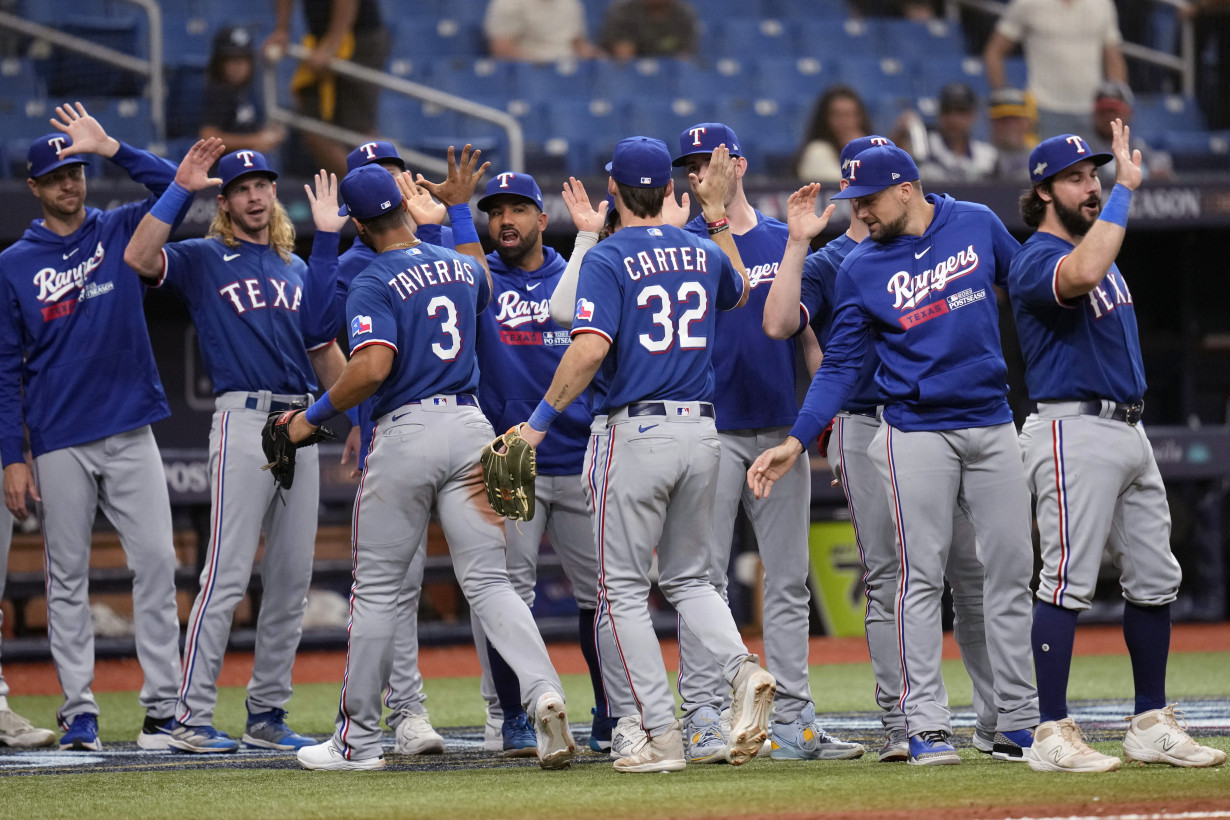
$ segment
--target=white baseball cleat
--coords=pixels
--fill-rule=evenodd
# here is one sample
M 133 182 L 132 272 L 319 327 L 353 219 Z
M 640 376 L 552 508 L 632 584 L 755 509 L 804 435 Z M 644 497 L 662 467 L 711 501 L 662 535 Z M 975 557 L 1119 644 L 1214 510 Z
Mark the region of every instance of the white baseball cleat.
M 323 743 L 300 748 L 296 753 L 297 759 L 304 768 L 311 770 L 330 770 L 335 771 L 384 769 L 386 764 L 383 756 L 358 760 L 347 759 L 331 738 Z
M 27 748 L 49 746 L 55 742 L 55 733 L 47 729 L 37 728 L 26 719 L 11 709 L 0 709 L 0 746 L 8 746 L 18 748 Z
M 734 680 L 731 708 L 731 727 L 728 743 L 728 761 L 735 766 L 745 763 L 760 752 L 767 737 L 773 701 L 776 693 L 776 682 L 773 676 L 759 665 L 757 656 L 751 654 L 741 666 Z
M 1152 710 L 1126 718 L 1130 726 L 1123 742 L 1125 758 L 1143 763 L 1164 763 L 1178 767 L 1194 767 L 1198 768 L 1218 766 L 1226 762 L 1227 756 L 1223 751 L 1196 743 L 1186 731 L 1186 720 L 1180 726 L 1181 712 L 1175 709 L 1176 703 L 1163 708 Z
M 1085 744 L 1081 730 L 1071 717 L 1058 721 L 1049 721 L 1042 723 L 1035 729 L 1032 747 L 1025 755 L 1031 770 L 1046 772 L 1106 772 L 1118 770 L 1121 766 L 1120 758 L 1103 754 Z
M 576 746 L 568 724 L 563 696 L 555 692 L 549 691 L 539 696 L 534 708 L 534 727 L 537 740 L 537 752 L 541 768 L 550 770 L 568 767 L 575 755 Z
M 649 741 L 641 725 L 641 719 L 639 713 L 620 718 L 612 735 L 610 757 L 614 760 L 630 757 L 640 751 L 641 747 Z
M 629 756 L 616 760 L 613 765 L 617 772 L 626 773 L 649 773 L 681 771 L 686 767 L 681 721 L 675 720 L 667 730 L 647 739 Z
M 444 738 L 436 732 L 431 724 L 427 713 L 414 713 L 402 709 L 402 718 L 395 729 L 396 743 L 393 754 L 410 756 L 432 754 L 442 754 L 445 750 Z

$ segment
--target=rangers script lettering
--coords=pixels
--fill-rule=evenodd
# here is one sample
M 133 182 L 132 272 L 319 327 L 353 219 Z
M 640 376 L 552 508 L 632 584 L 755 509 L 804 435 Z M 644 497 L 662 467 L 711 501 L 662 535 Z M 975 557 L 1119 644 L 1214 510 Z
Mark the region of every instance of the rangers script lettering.
M 74 288 L 83 286 L 90 273 L 99 267 L 104 260 L 105 252 L 101 241 L 97 246 L 92 256 L 66 271 L 58 271 L 51 267 L 41 269 L 34 276 L 33 283 L 39 287 L 38 300 L 44 302 L 55 302 Z
M 539 301 L 524 300 L 516 291 L 509 290 L 501 293 L 496 301 L 499 306 L 499 312 L 495 317 L 496 321 L 509 328 L 515 328 L 530 322 L 542 324 L 550 320 L 549 305 L 549 299 L 545 298 Z
M 899 271 L 889 280 L 887 291 L 894 294 L 894 307 L 898 309 L 912 309 L 932 291 L 942 291 L 951 280 L 970 274 L 978 268 L 979 258 L 972 243 L 967 249 L 952 256 L 932 269 L 927 270 L 914 277 L 907 271 Z

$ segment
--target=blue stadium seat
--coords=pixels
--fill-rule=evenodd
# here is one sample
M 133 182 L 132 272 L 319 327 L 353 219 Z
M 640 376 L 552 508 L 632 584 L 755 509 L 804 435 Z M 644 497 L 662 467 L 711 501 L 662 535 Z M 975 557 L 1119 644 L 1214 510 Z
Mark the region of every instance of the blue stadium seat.
M 1008 86 L 1016 88 L 1025 89 L 1028 84 L 1028 74 L 1025 61 L 1023 57 L 1007 57 L 1004 62 L 1004 66 L 1006 82 Z
M 849 55 L 873 55 L 879 53 L 878 44 L 884 40 L 882 21 L 874 18 L 841 20 L 830 18 L 803 18 L 790 21 L 801 53 L 823 60 L 839 59 Z
M 427 84 L 442 91 L 468 98 L 487 96 L 510 96 L 515 93 L 512 81 L 512 74 L 502 62 L 486 58 L 472 59 L 459 59 L 446 58 L 431 60 Z
M 25 100 L 32 98 L 42 98 L 47 97 L 43 79 L 39 76 L 32 59 L 11 57 L 0 60 L 0 103 L 9 106 L 23 105 Z
M 187 7 L 168 3 L 163 8 L 164 60 L 167 64 L 173 66 L 184 62 L 207 61 L 211 52 L 212 39 L 216 28 L 205 14 Z
M 962 82 L 972 87 L 984 105 L 989 97 L 990 89 L 985 72 L 985 64 L 981 58 L 954 54 L 924 58 L 915 62 L 916 72 L 915 90 L 919 97 L 937 97 L 944 85 L 953 82 Z
M 744 16 L 732 18 L 710 19 L 712 29 L 711 38 L 717 49 L 713 55 L 743 58 L 754 56 L 796 53 L 799 49 L 795 34 L 788 21 L 772 18 L 758 18 Z
M 520 63 L 502 63 L 501 68 L 507 75 L 511 94 L 516 97 L 532 101 L 541 101 L 560 98 L 582 99 L 592 96 L 596 85 L 602 85 L 593 61 L 567 61 L 558 63 L 542 64 Z
M 897 59 L 877 56 L 845 56 L 839 62 L 839 73 L 841 81 L 855 88 L 865 100 L 871 98 L 890 95 L 900 98 L 911 100 L 915 98 L 914 73 L 912 65 Z
M 675 61 L 651 59 L 644 59 L 625 62 L 611 61 L 599 63 L 595 69 L 596 76 L 601 86 L 601 93 L 613 98 L 628 99 L 650 98 L 661 99 L 668 99 L 674 96 L 674 78 L 670 71 L 671 66 Z
M 788 173 L 789 163 L 797 149 L 805 124 L 804 120 L 809 112 L 809 104 L 805 101 L 801 103 L 793 100 L 764 98 L 750 101 L 724 99 L 719 105 L 717 119 L 733 128 L 741 141 L 741 147 L 749 163 L 749 174 Z
M 1166 130 L 1153 147 L 1166 150 L 1170 155 L 1177 172 L 1225 171 L 1230 170 L 1230 131 L 1211 131 Z
M 1151 144 L 1159 141 L 1163 132 L 1202 131 L 1206 128 L 1203 116 L 1194 98 L 1166 94 L 1142 95 L 1137 96 L 1131 124 L 1132 130 Z
M 751 76 L 751 97 L 756 98 L 789 99 L 810 101 L 820 96 L 827 87 L 838 81 L 840 74 L 835 60 L 821 60 L 809 57 L 782 56 L 762 57 L 747 69 Z
M 131 96 L 140 93 L 143 84 L 137 75 L 62 49 L 56 49 L 49 60 L 38 64 L 47 71 L 45 79 L 49 95 L 58 99 L 90 95 L 105 96 Z M 138 28 L 137 15 L 102 17 L 72 15 L 56 24 L 62 31 L 127 54 L 138 54 Z
M 603 165 L 609 160 L 614 144 L 620 139 L 628 135 L 628 106 L 625 101 L 598 98 L 591 100 L 549 100 L 545 102 L 546 116 L 551 140 L 559 140 L 563 149 L 558 154 L 566 157 L 568 173 L 576 175 L 601 173 Z
M 902 19 L 883 20 L 882 27 L 884 35 L 880 40 L 881 54 L 908 60 L 947 55 L 963 55 L 965 51 L 963 34 L 959 24 L 936 18 L 928 21 L 917 21 Z
M 697 100 L 686 98 L 665 99 L 655 98 L 635 98 L 629 101 L 629 117 L 626 128 L 629 133 L 619 134 L 617 139 L 631 134 L 655 137 L 664 141 L 673 153 L 677 148 L 679 134 L 685 129 L 699 122 L 714 121 L 718 114 L 717 98 Z
M 196 56 L 190 60 L 186 58 L 178 64 L 168 68 L 166 106 L 167 134 L 169 138 L 196 136 L 199 132 L 203 110 L 206 81 L 207 57 Z

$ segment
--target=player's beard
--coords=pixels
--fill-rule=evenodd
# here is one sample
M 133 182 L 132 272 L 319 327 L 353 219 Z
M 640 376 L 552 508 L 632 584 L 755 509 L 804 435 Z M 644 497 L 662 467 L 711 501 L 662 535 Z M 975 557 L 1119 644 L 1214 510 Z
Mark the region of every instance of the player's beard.
M 540 233 L 535 226 L 525 235 L 521 237 L 519 242 L 515 246 L 509 247 L 497 245 L 496 250 L 502 261 L 507 265 L 514 268 L 519 267 L 521 263 L 538 242 Z
M 269 226 L 272 215 L 272 207 L 270 206 L 261 214 L 254 218 L 248 218 L 246 214 L 240 212 L 236 209 L 232 209 L 231 216 L 233 224 L 249 236 L 257 236 Z
M 878 226 L 878 233 L 871 234 L 871 238 L 878 243 L 888 243 L 903 233 L 908 223 L 908 212 L 903 210 L 899 217 L 890 222 L 880 222 Z
M 1100 213 L 1101 207 L 1100 196 L 1095 195 L 1082 202 L 1075 208 L 1068 208 L 1057 198 L 1052 202 L 1057 217 L 1064 228 L 1073 237 L 1083 237 L 1092 226 Z M 1092 216 L 1087 216 L 1080 210 L 1087 205 L 1096 205 L 1097 209 Z

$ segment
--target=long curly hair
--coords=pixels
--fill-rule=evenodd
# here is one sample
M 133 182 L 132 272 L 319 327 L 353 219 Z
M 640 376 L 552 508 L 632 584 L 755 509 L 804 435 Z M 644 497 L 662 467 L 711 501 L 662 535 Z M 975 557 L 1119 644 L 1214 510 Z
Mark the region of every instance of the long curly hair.
M 269 245 L 283 261 L 289 263 L 295 242 L 295 228 L 280 201 L 275 198 L 272 201 L 272 208 L 269 225 Z M 231 248 L 238 247 L 239 243 L 235 236 L 233 223 L 230 214 L 219 206 L 209 228 L 207 236 L 220 238 L 224 245 Z

